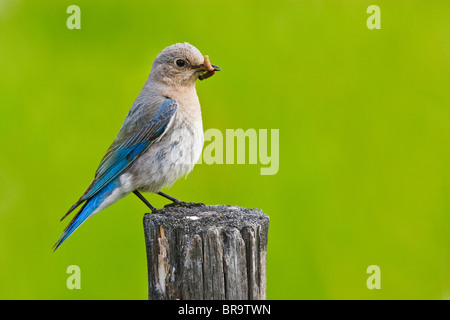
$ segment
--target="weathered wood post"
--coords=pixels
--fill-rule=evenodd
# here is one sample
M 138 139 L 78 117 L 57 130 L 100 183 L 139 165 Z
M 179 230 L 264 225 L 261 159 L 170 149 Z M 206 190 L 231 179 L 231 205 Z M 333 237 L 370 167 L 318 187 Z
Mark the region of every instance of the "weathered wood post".
M 182 207 L 169 207 L 152 214 L 144 214 L 144 227 L 147 253 L 149 292 L 149 300 L 165 300 L 186 299 L 198 300 L 209 299 L 221 300 L 242 299 L 258 300 L 266 298 L 266 252 L 268 236 L 269 218 L 259 209 L 249 209 L 233 206 L 222 206 Z

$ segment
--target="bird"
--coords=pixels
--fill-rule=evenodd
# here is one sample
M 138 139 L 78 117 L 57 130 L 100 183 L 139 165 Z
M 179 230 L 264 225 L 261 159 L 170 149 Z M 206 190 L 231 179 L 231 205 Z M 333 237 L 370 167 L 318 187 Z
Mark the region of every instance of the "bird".
M 195 86 L 197 80 L 205 80 L 221 70 L 218 66 L 210 64 L 208 56 L 203 56 L 199 50 L 186 42 L 171 45 L 162 50 L 154 60 L 147 80 L 131 107 L 118 133 L 98 166 L 93 180 L 84 193 L 61 219 L 61 221 L 76 209 L 80 208 L 53 247 L 54 251 L 90 217 L 133 192 L 153 213 L 157 210 L 140 192 L 151 192 L 171 200 L 173 205 L 185 206 L 189 204 L 160 191 L 164 186 L 169 187 L 179 178 L 185 176 L 191 171 L 201 155 L 204 141 L 201 109 Z

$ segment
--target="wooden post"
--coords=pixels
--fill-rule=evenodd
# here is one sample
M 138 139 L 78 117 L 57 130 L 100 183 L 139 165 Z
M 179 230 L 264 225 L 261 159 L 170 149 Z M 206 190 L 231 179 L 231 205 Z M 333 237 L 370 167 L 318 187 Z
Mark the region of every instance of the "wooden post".
M 221 300 L 243 299 L 258 300 L 266 298 L 266 250 L 268 237 L 269 217 L 259 209 L 250 209 L 233 206 L 213 206 L 191 207 L 169 207 L 152 214 L 144 214 L 144 227 L 147 253 L 149 292 L 149 300 L 174 300 L 179 299 L 204 300 L 208 299 Z

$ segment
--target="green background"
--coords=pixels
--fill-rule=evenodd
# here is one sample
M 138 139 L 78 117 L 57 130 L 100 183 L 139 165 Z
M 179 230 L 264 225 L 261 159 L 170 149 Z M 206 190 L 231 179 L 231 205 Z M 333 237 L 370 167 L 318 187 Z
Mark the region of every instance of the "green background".
M 84 191 L 148 75 L 153 59 L 163 48 L 177 42 L 190 42 L 224 71 L 196 86 L 203 110 L 204 129 L 280 129 L 279 173 L 271 176 L 260 176 L 261 165 L 198 165 L 186 180 L 182 178 L 167 192 L 188 201 L 258 207 L 270 216 L 267 273 L 267 298 L 272 299 L 438 299 L 450 297 L 449 172 L 450 111 L 449 107 L 450 1 L 260 1 L 0 1 L 0 299 L 147 299 L 146 257 L 142 221 L 146 208 L 134 195 L 125 198 L 89 220 L 54 254 L 51 249 L 68 221 L 58 221 Z M 73 3 L 81 7 L 81 30 L 68 30 L 66 8 Z M 381 30 L 368 30 L 366 8 L 373 3 L 381 7 Z M 66 285 L 68 265 L 81 267 L 81 290 L 69 290 Z M 381 290 L 368 290 L 366 268 L 377 264 L 381 270 Z M 146 195 L 150 202 L 159 207 L 168 202 L 158 196 Z

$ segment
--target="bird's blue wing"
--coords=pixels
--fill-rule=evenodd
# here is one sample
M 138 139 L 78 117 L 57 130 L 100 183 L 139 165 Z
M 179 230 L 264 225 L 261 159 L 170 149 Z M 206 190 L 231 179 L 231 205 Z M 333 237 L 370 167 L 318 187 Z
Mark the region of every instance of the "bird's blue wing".
M 95 178 L 85 193 L 71 208 L 61 220 L 65 218 L 71 212 L 82 203 L 95 195 L 103 188 L 120 174 L 142 154 L 145 150 L 162 136 L 174 116 L 177 109 L 177 103 L 173 100 L 168 98 L 163 101 L 152 120 L 145 125 L 140 131 L 130 137 L 122 143 L 118 145 L 112 145 L 101 162 L 97 170 Z

